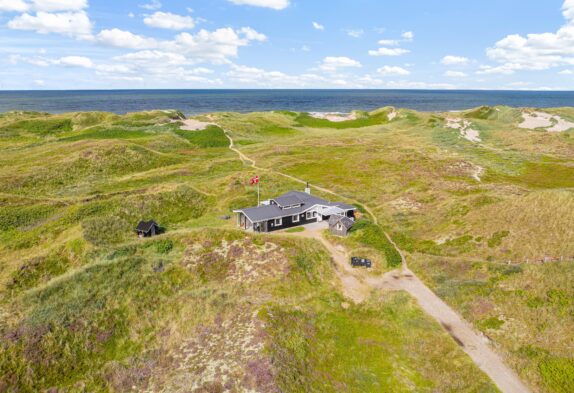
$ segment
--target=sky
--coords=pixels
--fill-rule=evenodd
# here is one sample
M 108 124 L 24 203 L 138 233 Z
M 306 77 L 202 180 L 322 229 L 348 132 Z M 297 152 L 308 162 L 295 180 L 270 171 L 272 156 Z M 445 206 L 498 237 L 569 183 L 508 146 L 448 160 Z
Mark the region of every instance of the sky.
M 483 0 L 479 1 L 439 0 L 92 0 L 0 0 L 0 90 L 121 89 L 298 88 L 457 89 L 558 90 L 574 90 L 574 0 Z

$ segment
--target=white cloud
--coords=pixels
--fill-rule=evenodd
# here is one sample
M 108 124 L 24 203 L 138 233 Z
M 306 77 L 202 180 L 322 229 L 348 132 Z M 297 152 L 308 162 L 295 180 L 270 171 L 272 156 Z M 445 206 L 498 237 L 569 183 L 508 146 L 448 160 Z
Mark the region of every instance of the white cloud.
M 560 71 L 559 74 L 562 75 L 572 75 L 574 74 L 574 70 L 568 69 L 567 69 Z
M 312 22 L 313 27 L 317 30 L 321 30 L 321 31 L 325 29 L 325 27 L 317 22 Z
M 384 85 L 388 88 L 395 89 L 453 89 L 457 86 L 451 84 L 445 83 L 430 83 L 426 82 L 406 81 L 390 81 Z
M 330 72 L 334 72 L 341 68 L 357 68 L 362 67 L 361 63 L 355 60 L 348 57 L 334 57 L 325 57 L 319 66 L 321 70 Z
M 542 33 L 528 34 L 524 36 L 517 34 L 509 35 L 495 43 L 493 47 L 488 48 L 486 52 L 488 57 L 492 60 L 501 64 L 507 70 L 543 70 L 564 65 L 574 65 L 574 0 L 565 0 L 563 4 L 563 15 L 567 23 L 554 33 Z
M 158 43 L 154 38 L 149 38 L 134 34 L 130 32 L 115 28 L 113 29 L 102 30 L 95 38 L 96 42 L 109 46 L 132 49 L 148 49 L 157 47 Z
M 267 38 L 250 27 L 246 27 L 238 30 L 230 28 L 221 28 L 211 32 L 203 29 L 196 34 L 182 33 L 176 36 L 173 41 L 163 42 L 162 45 L 171 52 L 180 53 L 193 57 L 198 61 L 208 61 L 221 63 L 227 61 L 228 58 L 238 56 L 238 48 L 249 45 L 250 41 L 261 41 Z
M 38 87 L 44 87 L 46 84 L 44 80 L 43 80 L 38 79 L 33 81 L 34 85 Z
M 119 56 L 114 57 L 115 61 L 137 64 L 141 66 L 144 65 L 148 66 L 156 64 L 159 64 L 172 66 L 189 64 L 190 63 L 184 55 L 176 53 L 167 52 L 156 50 L 146 50 L 142 51 L 134 52 Z
M 500 66 L 495 66 L 497 67 L 485 65 L 478 67 L 480 68 L 477 74 L 482 75 L 496 74 L 505 75 L 509 75 L 514 74 L 516 70 L 518 70 L 522 68 L 520 65 L 508 63 L 509 64 L 504 64 Z
M 378 40 L 378 44 L 384 46 L 397 46 L 400 44 L 398 40 L 384 39 L 379 41 Z
M 67 56 L 61 58 L 54 63 L 57 64 L 71 67 L 92 68 L 94 65 L 91 59 L 87 58 L 88 57 L 76 56 Z
M 153 0 L 149 3 L 139 5 L 139 7 L 148 10 L 157 10 L 162 8 L 162 3 L 158 0 Z
M 24 1 L 20 0 L 0 0 L 0 12 L 23 12 L 27 11 L 29 7 Z
M 311 49 L 308 45 L 304 45 L 301 47 L 301 51 L 306 52 L 310 52 L 311 50 Z
M 410 75 L 410 71 L 398 66 L 390 66 L 386 65 L 378 69 L 377 68 L 377 73 L 383 76 L 403 76 Z
M 444 73 L 444 76 L 452 78 L 463 78 L 469 76 L 465 73 L 460 71 L 455 71 L 449 70 Z
M 80 11 L 78 12 L 69 12 L 55 13 L 39 12 L 35 15 L 26 13 L 16 17 L 8 22 L 8 28 L 16 30 L 31 30 L 41 34 L 46 34 L 53 33 L 80 38 L 87 38 L 91 36 L 92 24 L 86 12 Z
M 190 16 L 179 15 L 168 12 L 155 12 L 154 14 L 146 16 L 144 19 L 144 23 L 148 26 L 157 28 L 173 30 L 179 30 L 192 29 L 195 25 L 194 19 Z
M 414 37 L 414 33 L 411 31 L 406 31 L 408 32 L 404 32 L 401 36 L 403 39 L 410 42 L 411 41 L 413 41 Z
M 370 56 L 400 56 L 408 53 L 411 51 L 401 48 L 387 48 L 383 47 L 376 50 L 371 50 L 368 52 Z
M 228 0 L 232 3 L 238 5 L 246 5 L 260 7 L 269 8 L 277 10 L 281 10 L 287 8 L 290 4 L 290 0 Z
M 463 57 L 459 56 L 447 55 L 441 59 L 441 64 L 449 66 L 457 66 L 466 65 L 470 63 L 470 59 Z
M 84 9 L 88 7 L 88 3 L 87 0 L 33 0 L 31 6 L 34 10 L 41 11 L 49 12 L 62 11 L 79 11 Z
M 243 34 L 247 40 L 252 41 L 256 41 L 263 42 L 267 40 L 267 37 L 263 34 L 258 32 L 252 28 L 250 27 L 244 27 L 240 29 L 239 28 L 239 33 Z
M 348 29 L 350 30 L 346 30 L 347 35 L 354 38 L 360 38 L 364 34 L 364 30 L 362 29 Z

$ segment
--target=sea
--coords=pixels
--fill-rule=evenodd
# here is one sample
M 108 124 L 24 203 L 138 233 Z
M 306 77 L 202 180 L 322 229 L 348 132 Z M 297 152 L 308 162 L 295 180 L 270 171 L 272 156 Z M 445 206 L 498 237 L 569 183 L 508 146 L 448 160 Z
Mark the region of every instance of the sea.
M 162 110 L 174 109 L 190 115 L 212 112 L 249 112 L 279 110 L 307 112 L 349 112 L 353 110 L 372 110 L 386 106 L 414 109 L 420 111 L 458 111 L 485 105 L 492 106 L 499 105 L 540 108 L 574 106 L 574 91 L 508 91 L 418 90 L 99 90 L 91 91 L 0 91 L 0 112 L 15 111 L 35 111 L 53 113 L 84 111 L 103 111 L 121 114 L 132 112 L 157 109 Z

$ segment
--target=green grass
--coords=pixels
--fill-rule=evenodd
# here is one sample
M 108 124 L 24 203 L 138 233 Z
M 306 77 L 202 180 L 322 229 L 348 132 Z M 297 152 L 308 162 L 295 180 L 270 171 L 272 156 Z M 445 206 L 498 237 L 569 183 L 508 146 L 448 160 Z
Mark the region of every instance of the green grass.
M 225 135 L 222 129 L 216 126 L 208 126 L 205 130 L 193 131 L 189 131 L 179 130 L 175 131 L 178 135 L 184 138 L 194 145 L 200 148 L 207 148 L 226 147 L 229 145 L 229 141 Z
M 304 232 L 305 230 L 305 228 L 303 227 L 293 227 L 295 228 L 290 228 L 285 231 L 285 232 L 290 233 L 295 233 Z
M 363 227 L 354 232 L 353 237 L 357 239 L 361 243 L 384 253 L 387 263 L 389 267 L 397 267 L 401 265 L 402 261 L 400 254 L 396 249 L 389 241 L 380 227 L 371 223 L 359 225 Z
M 387 296 L 383 299 L 374 300 L 363 306 L 352 306 L 346 310 L 340 307 L 340 299 L 328 298 L 314 305 L 296 309 L 287 309 L 283 307 L 270 307 L 264 314 L 270 329 L 269 349 L 274 363 L 280 365 L 278 378 L 280 390 L 287 392 L 336 392 L 341 391 L 358 392 L 403 391 L 472 391 L 497 392 L 496 388 L 483 376 L 470 380 L 465 377 L 471 374 L 473 367 L 467 358 L 459 356 L 455 343 L 441 343 L 441 350 L 431 349 L 437 340 L 441 341 L 444 337 L 437 325 L 424 316 L 407 295 L 398 293 Z M 454 370 L 446 370 L 454 364 L 446 360 L 448 356 L 454 362 L 456 374 L 465 375 L 464 381 L 449 380 L 446 375 Z M 405 337 L 418 337 L 413 342 Z
M 233 322 L 238 315 L 270 322 L 257 336 L 268 348 L 255 359 L 237 359 L 248 366 L 233 380 L 248 384 L 270 374 L 283 391 L 436 391 L 492 391 L 492 387 L 439 327 L 423 315 L 414 302 L 403 294 L 376 295 L 363 305 L 346 304 L 332 284 L 337 280 L 327 253 L 317 242 L 297 240 L 294 236 L 249 236 L 230 230 L 236 222 L 219 219 L 233 209 L 256 204 L 256 192 L 245 182 L 255 174 L 264 175 L 264 198 L 302 186 L 270 170 L 260 174 L 240 162 L 220 127 L 200 131 L 179 131 L 179 112 L 154 111 L 120 116 L 107 113 L 49 114 L 17 112 L 0 115 L 0 373 L 14 391 L 83 390 L 98 392 L 138 390 L 176 390 L 171 382 L 187 376 L 183 370 L 202 371 L 201 364 L 181 365 L 182 347 L 206 335 L 216 342 L 218 325 L 238 334 L 247 330 Z M 210 119 L 230 131 L 238 147 L 261 167 L 280 171 L 334 191 L 342 196 L 316 193 L 330 200 L 357 200 L 363 214 L 348 238 L 331 240 L 346 247 L 349 253 L 374 260 L 373 276 L 400 266 L 400 256 L 383 234 L 383 227 L 405 252 L 409 267 L 465 318 L 494 342 L 509 364 L 533 389 L 544 393 L 570 390 L 572 341 L 574 229 L 573 139 L 568 135 L 518 129 L 522 111 L 498 106 L 462 112 L 484 136 L 480 146 L 461 140 L 457 131 L 444 128 L 444 118 L 455 115 L 398 110 L 398 118 L 388 121 L 389 108 L 359 114 L 359 120 L 337 123 L 288 112 L 211 114 Z M 132 231 L 141 219 L 154 219 L 167 231 L 159 237 L 140 241 Z M 242 341 L 235 336 L 223 338 L 227 349 Z M 369 207 L 382 225 L 375 226 L 363 207 Z M 572 109 L 563 108 L 553 112 L 572 119 Z M 477 166 L 484 168 L 480 183 L 472 176 Z M 197 375 L 186 382 L 190 390 Z M 238 391 L 252 387 L 233 385 Z
M 574 390 L 574 359 L 560 358 L 550 358 L 543 361 L 539 364 L 539 369 L 547 386 L 552 392 L 561 393 L 566 393 Z
M 47 119 L 22 120 L 0 127 L 0 133 L 18 134 L 19 133 L 32 133 L 40 136 L 44 136 L 61 133 L 72 131 L 72 121 L 69 119 L 60 119 L 56 118 L 52 119 Z
M 299 125 L 314 128 L 322 128 L 345 129 L 360 128 L 383 124 L 388 121 L 387 114 L 385 113 L 381 113 L 371 116 L 372 115 L 361 114 L 359 118 L 352 120 L 337 122 L 332 122 L 328 120 L 315 118 L 306 113 L 301 113 L 294 121 Z

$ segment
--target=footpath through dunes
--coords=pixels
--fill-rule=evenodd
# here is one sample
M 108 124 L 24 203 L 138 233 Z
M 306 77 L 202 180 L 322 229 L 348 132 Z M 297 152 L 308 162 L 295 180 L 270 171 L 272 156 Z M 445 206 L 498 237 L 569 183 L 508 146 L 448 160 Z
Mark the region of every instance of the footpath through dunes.
M 402 269 L 389 272 L 380 277 L 372 277 L 362 276 L 348 265 L 348 256 L 342 246 L 336 247 L 324 238 L 319 227 L 302 232 L 290 234 L 316 239 L 321 242 L 329 252 L 334 260 L 337 274 L 343 286 L 343 291 L 346 296 L 358 303 L 363 302 L 372 290 L 386 290 L 397 291 L 404 290 L 414 297 L 425 312 L 439 322 L 452 338 L 484 373 L 488 375 L 491 379 L 503 393 L 527 393 L 531 391 L 520 379 L 516 373 L 506 365 L 502 359 L 490 346 L 487 338 L 475 332 L 471 326 L 421 281 L 413 272 L 409 270 L 403 253 L 389 235 L 385 232 L 383 233 L 401 255 L 402 263 Z M 243 163 L 261 171 L 272 172 L 300 183 L 307 184 L 303 180 L 276 170 L 258 167 L 256 161 L 250 158 L 236 148 L 232 137 L 229 131 L 221 127 L 230 142 L 229 148 L 237 154 Z M 372 218 L 374 223 L 378 224 L 376 216 L 368 206 L 323 187 L 313 186 L 314 189 L 345 199 L 353 203 L 360 204 Z

